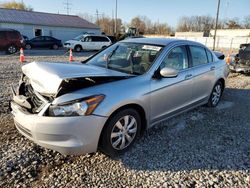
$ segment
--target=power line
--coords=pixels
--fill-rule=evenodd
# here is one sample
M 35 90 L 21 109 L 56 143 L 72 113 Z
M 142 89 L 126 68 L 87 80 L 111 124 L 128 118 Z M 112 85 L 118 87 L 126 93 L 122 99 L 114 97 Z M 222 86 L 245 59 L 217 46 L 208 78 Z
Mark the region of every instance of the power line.
M 72 6 L 72 3 L 68 2 L 70 1 L 68 0 L 67 1 L 63 3 L 66 7 L 65 8 L 67 11 L 67 15 L 69 15 L 69 11 L 71 10 L 70 6 Z

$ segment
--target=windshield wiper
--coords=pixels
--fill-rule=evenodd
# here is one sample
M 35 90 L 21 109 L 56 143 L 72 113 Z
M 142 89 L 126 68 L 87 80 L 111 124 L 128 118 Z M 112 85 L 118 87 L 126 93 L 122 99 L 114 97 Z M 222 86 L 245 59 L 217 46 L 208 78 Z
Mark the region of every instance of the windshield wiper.
M 113 51 L 108 55 L 106 63 L 106 68 L 109 69 L 109 66 L 110 60 L 113 55 L 119 47 L 119 45 L 117 45 Z

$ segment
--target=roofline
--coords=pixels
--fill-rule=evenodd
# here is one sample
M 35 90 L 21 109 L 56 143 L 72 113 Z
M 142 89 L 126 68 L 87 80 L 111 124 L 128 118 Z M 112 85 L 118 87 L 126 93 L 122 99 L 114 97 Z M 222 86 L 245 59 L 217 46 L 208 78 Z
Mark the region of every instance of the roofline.
M 26 23 L 10 22 L 0 22 L 1 23 L 6 23 L 11 24 L 9 23 L 13 24 L 26 25 L 44 26 L 53 27 L 62 27 L 66 28 L 64 27 L 68 28 L 72 28 L 87 29 L 97 29 L 97 30 L 101 28 L 99 27 L 91 28 L 93 27 L 89 28 L 91 27 L 78 27 L 66 26 L 62 26 L 48 25 L 39 24 L 41 25 L 38 24 Z
M 24 10 L 16 9 L 4 8 L 0 8 L 0 9 L 7 10 L 13 10 L 23 12 L 32 12 L 46 14 L 60 15 L 65 16 L 80 17 L 76 15 L 59 14 L 57 13 L 50 13 L 44 12 L 34 11 Z

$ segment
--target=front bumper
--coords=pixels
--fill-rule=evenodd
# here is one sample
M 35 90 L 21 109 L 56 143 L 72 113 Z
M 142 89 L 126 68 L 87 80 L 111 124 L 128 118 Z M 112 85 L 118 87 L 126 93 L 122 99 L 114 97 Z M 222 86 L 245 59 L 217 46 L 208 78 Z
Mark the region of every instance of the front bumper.
M 64 43 L 63 47 L 69 49 L 74 49 L 74 46 L 72 45 L 67 44 L 66 46 Z
M 11 107 L 14 118 L 15 125 L 19 132 L 29 139 L 33 141 L 39 145 L 59 152 L 66 155 L 78 155 L 95 152 L 97 149 L 100 135 L 107 118 L 93 115 L 89 116 L 65 117 L 50 117 L 44 116 L 37 114 L 31 114 L 27 112 L 21 107 L 14 102 L 11 102 Z

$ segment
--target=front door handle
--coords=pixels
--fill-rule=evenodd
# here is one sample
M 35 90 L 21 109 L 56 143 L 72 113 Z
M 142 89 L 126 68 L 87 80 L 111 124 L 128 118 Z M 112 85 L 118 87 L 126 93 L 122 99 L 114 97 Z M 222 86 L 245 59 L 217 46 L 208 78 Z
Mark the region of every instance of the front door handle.
M 209 68 L 211 69 L 209 70 L 215 70 L 215 66 L 213 66 Z
M 187 74 L 185 77 L 186 80 L 192 78 L 193 75 L 191 74 Z

